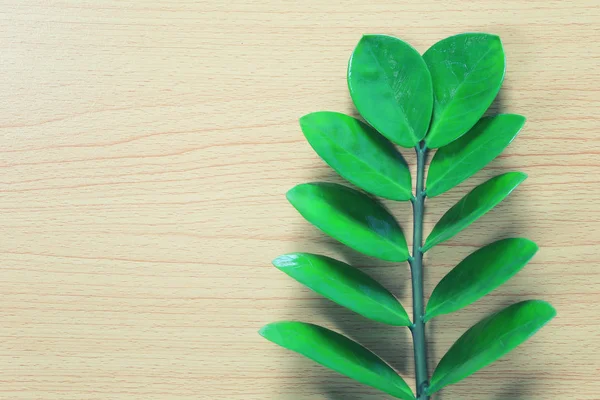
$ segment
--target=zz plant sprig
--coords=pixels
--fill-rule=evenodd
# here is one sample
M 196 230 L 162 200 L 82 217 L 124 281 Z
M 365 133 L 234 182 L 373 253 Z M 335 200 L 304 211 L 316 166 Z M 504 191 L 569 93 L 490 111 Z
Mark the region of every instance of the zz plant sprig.
M 316 112 L 300 118 L 301 128 L 309 143 L 322 159 L 348 181 L 370 194 L 397 201 L 411 201 L 413 208 L 413 240 L 410 254 L 402 229 L 386 208 L 364 192 L 335 183 L 309 183 L 296 186 L 287 193 L 288 200 L 310 223 L 347 246 L 366 255 L 393 262 L 408 262 L 411 270 L 413 303 L 412 321 L 398 300 L 379 283 L 360 270 L 340 261 L 322 255 L 299 253 L 282 255 L 274 260 L 274 266 L 321 295 L 366 317 L 385 324 L 408 327 L 413 337 L 416 384 L 416 396 L 402 377 L 379 357 L 351 339 L 323 327 L 307 323 L 287 321 L 268 324 L 259 331 L 265 338 L 360 382 L 404 400 L 426 399 L 444 387 L 458 382 L 498 359 L 522 343 L 556 315 L 550 303 L 539 300 L 527 300 L 512 305 L 482 320 L 466 331 L 445 354 L 429 379 L 425 327 L 432 318 L 457 311 L 473 303 L 500 286 L 525 266 L 537 251 L 537 245 L 526 238 L 508 238 L 491 243 L 469 255 L 445 276 L 434 289 L 425 308 L 423 288 L 423 254 L 437 245 L 453 237 L 505 199 L 527 176 L 522 172 L 510 172 L 497 176 L 476 187 L 445 213 L 423 242 L 423 219 L 425 199 L 441 195 L 472 176 L 500 154 L 516 136 L 526 122 L 524 117 L 512 113 L 483 117 L 499 91 L 505 74 L 505 55 L 499 36 L 480 33 L 468 33 L 449 37 L 435 44 L 421 56 L 412 46 L 396 38 L 382 35 L 364 35 L 350 58 L 347 77 L 353 103 L 366 122 L 335 112 Z M 416 150 L 416 182 L 414 194 L 409 168 L 394 144 Z M 425 177 L 427 152 L 437 148 Z

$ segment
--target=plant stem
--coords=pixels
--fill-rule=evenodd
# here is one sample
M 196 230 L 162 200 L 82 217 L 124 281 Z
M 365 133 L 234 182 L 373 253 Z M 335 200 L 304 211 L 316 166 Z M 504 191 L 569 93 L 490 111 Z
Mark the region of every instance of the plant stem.
M 423 321 L 424 313 L 423 280 L 423 268 L 422 261 L 423 257 L 422 246 L 424 202 L 425 198 L 424 185 L 424 181 L 426 150 L 424 142 L 422 142 L 416 147 L 417 159 L 417 170 L 416 193 L 413 202 L 413 249 L 412 258 L 410 262 L 412 278 L 413 310 L 413 324 L 411 328 L 413 339 L 417 396 L 417 400 L 427 400 L 430 398 L 425 394 L 428 384 L 427 350 L 425 336 L 425 325 Z

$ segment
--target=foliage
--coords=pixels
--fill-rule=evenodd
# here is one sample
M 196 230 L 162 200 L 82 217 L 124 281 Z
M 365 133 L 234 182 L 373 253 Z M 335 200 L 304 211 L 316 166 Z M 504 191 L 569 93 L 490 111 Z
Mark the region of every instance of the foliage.
M 504 51 L 499 36 L 480 33 L 466 33 L 447 38 L 435 44 L 422 56 L 408 44 L 394 37 L 382 35 L 364 35 L 351 56 L 348 67 L 348 85 L 353 102 L 366 123 L 337 112 L 316 112 L 300 118 L 301 128 L 309 143 L 322 159 L 344 178 L 367 193 L 342 185 L 330 183 L 309 183 L 296 186 L 287 193 L 287 198 L 303 217 L 327 234 L 356 251 L 388 261 L 409 262 L 413 281 L 413 315 L 412 322 L 402 305 L 385 287 L 363 272 L 345 263 L 322 255 L 295 253 L 280 256 L 272 262 L 277 268 L 321 295 L 367 318 L 382 323 L 410 328 L 413 335 L 416 378 L 416 396 L 399 375 L 379 357 L 351 339 L 323 327 L 300 322 L 284 321 L 266 325 L 259 332 L 265 338 L 351 378 L 401 399 L 426 399 L 442 388 L 460 381 L 501 357 L 526 340 L 556 315 L 554 308 L 542 300 L 529 300 L 514 304 L 482 320 L 466 331 L 444 355 L 429 380 L 424 326 L 431 319 L 466 307 L 499 287 L 524 267 L 537 251 L 536 243 L 524 238 L 509 238 L 489 244 L 469 255 L 445 276 L 434 289 L 425 308 L 423 290 L 423 254 L 456 235 L 496 206 L 527 178 L 523 172 L 509 172 L 495 177 L 476 187 L 444 214 L 423 243 L 424 199 L 443 194 L 475 174 L 500 154 L 518 134 L 526 119 L 514 113 L 483 117 L 498 93 L 505 74 Z M 413 204 L 413 249 L 410 253 L 403 231 L 392 215 L 372 195 Z M 395 145 L 416 150 L 417 165 L 416 188 L 413 194 L 411 174 L 406 162 Z M 425 162 L 428 150 L 437 149 L 430 164 L 425 182 Z

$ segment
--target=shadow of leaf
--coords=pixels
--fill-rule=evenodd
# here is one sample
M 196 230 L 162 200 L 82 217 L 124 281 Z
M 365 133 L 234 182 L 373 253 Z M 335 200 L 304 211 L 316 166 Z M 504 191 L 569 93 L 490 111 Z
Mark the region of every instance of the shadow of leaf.
M 491 116 L 507 112 L 506 111 L 506 93 L 501 89 L 498 94 L 490 106 L 486 111 L 484 116 Z
M 505 386 L 502 391 L 495 396 L 493 400 L 522 400 L 530 397 L 534 395 L 533 391 L 528 389 L 526 382 L 520 380 L 512 381 Z

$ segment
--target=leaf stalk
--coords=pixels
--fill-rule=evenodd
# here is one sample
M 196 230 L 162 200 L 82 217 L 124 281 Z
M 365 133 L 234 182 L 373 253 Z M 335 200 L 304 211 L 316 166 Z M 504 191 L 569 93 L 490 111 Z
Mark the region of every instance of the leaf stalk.
M 423 266 L 422 262 L 423 256 L 422 246 L 423 242 L 423 220 L 425 195 L 424 186 L 424 182 L 426 151 L 425 143 L 421 142 L 418 146 L 415 147 L 417 155 L 417 174 L 415 198 L 412 202 L 413 208 L 413 247 L 412 256 L 410 260 L 413 302 L 413 323 L 411 330 L 413 340 L 415 367 L 415 373 L 417 396 L 417 400 L 428 400 L 427 390 L 428 384 L 427 349 L 425 335 L 424 308 L 423 281 Z

